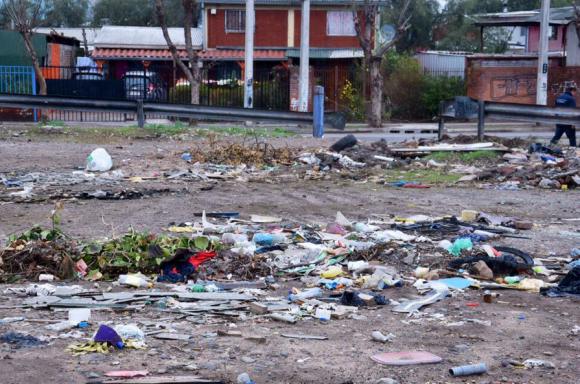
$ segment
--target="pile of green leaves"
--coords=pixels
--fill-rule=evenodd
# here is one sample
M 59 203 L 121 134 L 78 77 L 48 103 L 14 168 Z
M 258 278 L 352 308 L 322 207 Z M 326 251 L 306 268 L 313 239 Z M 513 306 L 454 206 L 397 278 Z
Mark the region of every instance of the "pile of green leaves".
M 26 231 L 19 235 L 14 234 L 8 235 L 7 245 L 9 245 L 16 240 L 23 240 L 28 242 L 32 240 L 37 241 L 52 241 L 61 239 L 65 239 L 66 237 L 58 227 L 51 229 L 44 229 L 37 224 L 30 229 Z
M 155 235 L 144 232 L 136 232 L 133 228 L 129 228 L 128 232 L 122 236 L 111 240 L 98 240 L 84 245 L 79 257 L 87 263 L 90 270 L 99 270 L 104 274 L 112 274 L 130 272 L 152 273 L 157 271 L 157 267 L 163 259 L 174 254 L 177 248 L 187 248 L 194 251 L 211 250 L 219 250 L 220 244 L 216 241 L 212 242 L 208 237 L 202 236 L 191 238 L 185 236 L 179 237 L 167 235 Z

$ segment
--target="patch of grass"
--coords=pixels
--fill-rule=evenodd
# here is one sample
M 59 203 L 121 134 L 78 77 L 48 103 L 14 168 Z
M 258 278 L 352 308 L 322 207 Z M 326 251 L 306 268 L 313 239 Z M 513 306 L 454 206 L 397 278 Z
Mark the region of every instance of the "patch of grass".
M 256 128 L 248 128 L 239 126 L 227 127 L 214 126 L 210 126 L 210 127 L 199 129 L 199 132 L 203 134 L 208 131 L 218 133 L 246 136 L 252 136 L 256 135 L 260 136 L 281 137 L 287 137 L 297 135 L 291 131 L 284 128 L 278 127 L 272 129 Z
M 496 151 L 478 150 L 477 151 L 465 152 L 459 152 L 445 151 L 433 152 L 425 157 L 424 159 L 429 160 L 433 160 L 439 163 L 452 162 L 458 162 L 470 164 L 478 161 L 482 161 L 495 159 L 499 157 L 502 153 Z
M 64 121 L 58 120 L 51 120 L 45 123 L 41 122 L 37 123 L 39 127 L 44 126 L 56 126 L 64 128 L 66 127 Z
M 135 125 L 130 126 L 112 127 L 96 127 L 92 128 L 80 127 L 63 127 L 62 133 L 48 135 L 42 131 L 41 126 L 29 126 L 22 134 L 28 137 L 61 142 L 86 142 L 99 144 L 114 142 L 119 140 L 134 139 L 148 139 L 158 137 L 162 135 L 170 136 L 196 132 L 191 128 L 180 123 L 172 125 L 147 125 L 143 128 L 139 128 Z
M 388 182 L 394 182 L 402 180 L 419 182 L 426 184 L 445 183 L 449 183 L 454 182 L 460 179 L 462 175 L 454 174 L 448 174 L 442 173 L 438 170 L 418 170 L 416 171 L 401 172 L 393 171 L 389 171 L 385 176 Z
M 473 162 L 483 160 L 491 160 L 499 157 L 502 153 L 495 151 L 490 151 L 481 150 L 477 151 L 467 152 L 458 153 L 458 158 L 467 162 Z

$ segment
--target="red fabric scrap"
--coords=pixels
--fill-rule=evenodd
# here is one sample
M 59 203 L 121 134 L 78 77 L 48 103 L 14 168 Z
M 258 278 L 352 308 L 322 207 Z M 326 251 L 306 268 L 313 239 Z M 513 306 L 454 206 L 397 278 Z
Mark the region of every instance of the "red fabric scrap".
M 193 265 L 196 269 L 205 260 L 213 258 L 215 255 L 215 251 L 201 251 L 189 257 L 188 262 Z

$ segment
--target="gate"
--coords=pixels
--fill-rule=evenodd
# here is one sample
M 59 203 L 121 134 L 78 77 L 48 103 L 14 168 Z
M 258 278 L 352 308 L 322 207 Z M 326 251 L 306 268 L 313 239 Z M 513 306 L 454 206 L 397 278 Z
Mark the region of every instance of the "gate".
M 32 67 L 28 66 L 0 66 L 0 93 L 27 94 L 36 94 L 36 84 L 34 71 Z M 36 121 L 36 109 L 4 108 L 0 108 L 0 121 Z

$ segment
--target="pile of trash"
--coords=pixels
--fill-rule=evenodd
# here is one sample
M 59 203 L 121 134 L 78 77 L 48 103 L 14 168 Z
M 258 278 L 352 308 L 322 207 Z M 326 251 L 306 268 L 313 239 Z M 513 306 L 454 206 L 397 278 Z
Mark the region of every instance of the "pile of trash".
M 433 320 L 446 327 L 455 327 L 470 323 L 488 327 L 493 324 L 488 320 L 423 310 L 428 306 L 451 297 L 469 297 L 468 288 L 487 303 L 500 300 L 496 290 L 521 290 L 541 293 L 549 297 L 580 295 L 580 250 L 574 249 L 570 257 L 534 255 L 523 250 L 499 245 L 503 238 L 527 238 L 525 231 L 534 230 L 533 222 L 514 217 L 503 217 L 465 209 L 456 216 L 434 217 L 420 214 L 408 217 L 375 215 L 364 221 L 352 221 L 339 212 L 325 223 L 305 224 L 285 221 L 282 217 L 254 215 L 244 220 L 235 212 L 202 212 L 200 218 L 188 223 L 172 224 L 166 229 L 181 236 L 145 234 L 132 231 L 120 237 L 78 245 L 70 263 L 78 270 L 74 279 L 90 280 L 91 284 L 76 285 L 52 284 L 67 277 L 26 275 L 32 284 L 4 289 L 4 295 L 21 299 L 21 309 L 68 311 L 68 320 L 50 321 L 43 329 L 53 335 L 42 337 L 32 334 L 8 333 L 0 336 L 0 342 L 9 343 L 13 348 L 43 346 L 55 338 L 84 339 L 73 341 L 65 350 L 72 355 L 130 353 L 130 349 L 148 349 L 152 339 L 193 344 L 191 325 L 226 324 L 231 318 L 256 323 L 281 322 L 290 326 L 309 321 L 338 322 L 344 319 L 365 319 L 365 312 L 382 306 L 405 316 L 403 322 L 419 324 Z M 65 236 L 36 230 L 35 234 L 48 239 L 32 240 L 15 239 L 1 254 L 4 262 L 27 264 L 29 257 L 22 250 L 34 248 L 38 242 L 70 242 Z M 183 321 L 160 325 L 158 321 L 142 320 L 128 324 L 126 314 L 117 324 L 98 322 L 91 318 L 91 310 L 109 309 L 125 314 L 131 312 Z M 442 358 L 424 351 L 402 351 L 376 354 L 370 358 L 377 363 L 390 365 L 399 360 L 438 363 Z M 485 372 L 488 366 L 480 364 L 450 368 L 452 376 Z M 216 332 L 205 332 L 202 337 L 244 337 L 234 324 Z M 392 343 L 396 335 L 375 330 L 367 333 L 375 343 Z M 328 337 L 283 331 L 278 337 L 324 341 Z M 150 371 L 110 371 L 110 377 L 149 376 Z M 0 323 L 27 322 L 27 316 L 0 319 Z M 528 359 L 521 365 L 530 370 L 542 363 Z M 246 335 L 254 343 L 265 343 L 264 336 Z M 200 367 L 190 362 L 179 368 L 195 371 Z M 113 281 L 107 289 L 102 289 L 98 282 Z M 468 307 L 481 305 L 476 301 L 467 301 Z M 419 293 L 409 299 L 411 289 Z
M 0 250 L 0 281 L 15 281 L 23 275 L 30 279 L 36 280 L 41 276 L 56 276 L 62 280 L 77 278 L 77 271 L 73 260 L 78 258 L 75 242 L 68 239 L 58 230 L 43 230 L 36 226 L 17 237 L 13 236 L 9 238 L 7 246 Z
M 412 146 L 408 148 L 392 148 L 393 163 L 409 173 L 425 170 L 437 171 L 442 175 L 457 175 L 456 185 L 471 183 L 476 183 L 480 188 L 504 190 L 512 190 L 536 188 L 551 189 L 562 189 L 575 188 L 580 185 L 580 150 L 569 148 L 565 150 L 545 146 L 539 143 L 533 143 L 524 148 L 508 148 L 492 143 L 481 143 L 468 145 L 440 144 L 428 146 Z M 449 153 L 470 153 L 466 150 L 474 152 L 489 151 L 490 156 L 481 156 L 481 159 L 463 163 L 460 158 L 453 159 L 452 155 L 448 161 L 438 161 L 432 158 L 438 154 Z M 406 187 L 416 183 L 408 181 Z M 374 180 L 378 182 L 383 180 Z
M 181 155 L 181 158 L 192 163 L 203 163 L 216 164 L 239 165 L 243 164 L 250 166 L 261 167 L 265 165 L 271 166 L 272 165 L 283 164 L 290 165 L 295 161 L 296 157 L 294 150 L 287 147 L 283 148 L 276 148 L 270 144 L 256 139 L 248 139 L 241 142 L 225 143 L 218 142 L 218 137 L 210 134 L 208 143 Z

